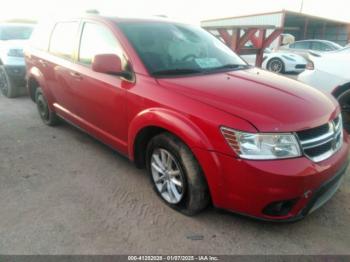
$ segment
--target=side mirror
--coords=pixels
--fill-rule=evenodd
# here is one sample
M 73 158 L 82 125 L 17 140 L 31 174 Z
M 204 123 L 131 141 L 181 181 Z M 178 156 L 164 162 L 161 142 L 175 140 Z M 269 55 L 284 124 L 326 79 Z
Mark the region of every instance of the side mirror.
M 92 62 L 92 70 L 96 72 L 108 74 L 118 75 L 122 76 L 125 72 L 122 70 L 122 66 L 120 57 L 114 54 L 98 54 L 97 56 L 96 54 Z

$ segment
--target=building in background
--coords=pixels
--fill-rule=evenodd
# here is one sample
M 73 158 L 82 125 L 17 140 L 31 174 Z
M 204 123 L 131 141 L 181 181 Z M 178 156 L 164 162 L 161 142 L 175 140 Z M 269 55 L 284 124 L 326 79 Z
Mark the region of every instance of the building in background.
M 282 28 L 284 33 L 294 35 L 296 42 L 297 40 L 312 39 L 323 39 L 332 41 L 344 46 L 350 42 L 350 23 L 343 22 L 320 17 L 313 16 L 306 14 L 283 10 L 282 11 L 234 17 L 207 20 L 201 21 L 201 26 L 204 27 L 265 27 Z M 278 47 L 281 43 L 281 37 L 278 37 L 271 45 L 272 48 Z M 271 29 L 266 31 L 267 35 L 274 31 Z

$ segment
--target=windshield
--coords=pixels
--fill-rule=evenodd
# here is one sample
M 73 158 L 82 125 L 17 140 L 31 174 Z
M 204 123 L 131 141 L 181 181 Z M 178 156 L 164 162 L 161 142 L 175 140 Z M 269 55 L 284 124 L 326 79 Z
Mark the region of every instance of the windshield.
M 194 26 L 179 24 L 156 22 L 148 22 L 146 23 L 119 23 L 119 26 L 133 46 L 150 73 L 155 76 L 192 74 L 216 72 L 223 70 L 230 70 L 244 68 L 248 66 L 245 62 L 223 43 L 209 33 L 202 29 Z
M 33 28 L 29 26 L 25 26 L 5 25 L 0 25 L 0 40 L 24 40 L 29 39 L 30 36 L 32 32 Z

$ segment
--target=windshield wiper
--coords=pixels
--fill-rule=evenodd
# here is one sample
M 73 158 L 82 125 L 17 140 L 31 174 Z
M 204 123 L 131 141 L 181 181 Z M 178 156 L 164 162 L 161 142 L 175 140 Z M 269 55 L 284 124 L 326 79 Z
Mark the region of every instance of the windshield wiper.
M 191 74 L 202 73 L 203 71 L 196 69 L 182 68 L 184 69 L 178 68 L 174 69 L 161 70 L 152 72 L 152 75 L 158 76 L 165 75 L 176 75 Z
M 244 64 L 226 64 L 218 67 L 210 68 L 210 70 L 214 70 L 227 69 L 231 69 L 244 68 L 248 68 L 251 66 Z

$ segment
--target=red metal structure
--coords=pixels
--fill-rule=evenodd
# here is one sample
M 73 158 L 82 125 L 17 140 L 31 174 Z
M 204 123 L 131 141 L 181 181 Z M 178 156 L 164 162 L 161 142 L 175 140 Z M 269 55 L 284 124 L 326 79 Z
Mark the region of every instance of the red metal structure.
M 257 57 L 256 65 L 261 65 L 264 47 L 265 48 L 282 33 L 293 35 L 296 41 L 307 39 L 322 39 L 332 41 L 344 46 L 350 42 L 350 25 L 348 22 L 335 20 L 286 10 L 281 11 L 230 17 L 206 20 L 201 21 L 202 28 L 206 29 L 222 40 L 230 47 L 239 54 L 256 53 Z M 244 46 L 249 40 L 252 44 L 252 48 L 245 48 Z M 277 47 L 282 44 L 280 38 L 280 43 Z
M 256 53 L 256 66 L 260 67 L 263 61 L 263 57 L 264 49 L 268 47 L 274 40 L 278 38 L 283 31 L 283 28 L 278 28 L 271 26 L 257 26 L 253 27 L 249 26 L 241 26 L 237 27 L 233 26 L 205 26 L 207 27 L 202 27 L 217 37 L 238 54 L 247 54 Z M 245 47 L 245 46 L 248 41 L 252 43 L 253 47 L 249 48 Z M 272 33 L 267 36 L 266 31 L 269 29 L 273 29 Z

